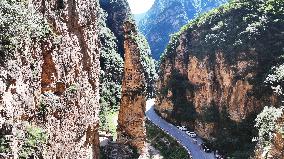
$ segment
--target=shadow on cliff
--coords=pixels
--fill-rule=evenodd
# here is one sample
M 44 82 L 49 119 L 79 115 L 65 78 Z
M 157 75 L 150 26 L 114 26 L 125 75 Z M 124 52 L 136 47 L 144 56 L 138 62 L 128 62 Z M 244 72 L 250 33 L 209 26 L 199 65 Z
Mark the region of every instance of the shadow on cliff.
M 192 102 L 189 102 L 187 98 L 187 90 L 190 90 L 194 89 L 194 86 L 188 82 L 187 78 L 181 74 L 178 70 L 174 69 L 171 74 L 171 77 L 169 81 L 168 82 L 168 90 L 169 88 L 172 92 L 172 100 L 174 107 L 174 108 L 171 114 L 170 114 L 172 119 L 173 118 L 180 122 L 185 121 L 193 121 L 196 119 L 197 113 Z
M 252 114 L 250 115 L 245 119 L 240 122 L 236 122 L 230 119 L 228 112 L 224 106 L 224 109 L 218 114 L 220 114 L 218 124 L 217 133 L 212 136 L 214 136 L 214 140 L 210 141 L 205 141 L 214 148 L 220 151 L 228 156 L 238 159 L 243 159 L 248 158 L 253 155 L 254 149 L 256 143 L 252 142 L 252 138 L 257 136 L 257 129 L 254 127 L 257 114 Z

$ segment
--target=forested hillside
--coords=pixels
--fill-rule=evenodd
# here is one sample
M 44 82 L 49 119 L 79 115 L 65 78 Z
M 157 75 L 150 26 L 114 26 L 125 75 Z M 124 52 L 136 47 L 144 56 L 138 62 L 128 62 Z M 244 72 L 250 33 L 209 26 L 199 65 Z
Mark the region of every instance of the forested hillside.
M 138 17 L 139 21 L 138 24 L 139 28 L 148 41 L 149 42 L 152 53 L 154 59 L 158 60 L 166 47 L 170 39 L 170 35 L 178 31 L 182 26 L 186 24 L 191 20 L 197 17 L 197 16 L 226 2 L 228 0 L 156 0 L 150 10 L 146 12 L 143 16 Z

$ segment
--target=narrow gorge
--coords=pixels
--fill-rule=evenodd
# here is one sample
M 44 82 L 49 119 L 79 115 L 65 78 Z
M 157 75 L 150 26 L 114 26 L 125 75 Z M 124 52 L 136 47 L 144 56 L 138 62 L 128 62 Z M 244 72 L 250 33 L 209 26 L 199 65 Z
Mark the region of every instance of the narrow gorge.
M 1 14 L 1 60 L 0 96 L 1 102 L 0 108 L 1 112 L 0 158 L 95 158 L 100 158 L 100 142 L 99 137 L 102 130 L 108 129 L 106 118 L 108 112 L 117 111 L 120 106 L 120 99 L 122 104 L 120 111 L 118 133 L 118 149 L 128 146 L 134 146 L 133 149 L 138 149 L 140 154 L 146 150 L 145 112 L 146 96 L 153 94 L 153 80 L 155 73 L 154 63 L 150 55 L 150 51 L 147 41 L 135 28 L 135 23 L 124 25 L 128 21 L 132 21 L 131 12 L 127 2 L 123 0 L 119 1 L 98 0 L 80 1 L 53 0 L 49 2 L 39 0 L 19 1 L 4 0 L 0 2 Z M 126 133 L 135 141 L 123 142 L 122 127 L 134 129 L 138 128 L 137 131 Z M 136 100 L 132 101 L 132 95 L 127 92 L 137 93 L 140 103 L 137 108 L 132 110 L 132 115 L 126 116 L 132 108 L 131 104 L 137 104 Z M 133 74 L 134 79 L 129 88 L 126 80 Z M 134 84 L 138 77 L 141 83 L 137 89 Z M 142 122 L 135 125 L 135 121 L 129 121 L 133 117 Z M 136 117 L 136 110 L 140 110 L 141 119 Z M 125 70 L 125 76 L 123 76 L 123 69 L 125 63 Z M 128 74 L 126 70 L 134 70 Z M 132 36 L 136 38 L 131 40 Z
M 259 159 L 284 159 L 284 92 L 284 0 L 147 0 L 143 1 L 129 0 L 0 0 L 0 159 L 117 159 Z

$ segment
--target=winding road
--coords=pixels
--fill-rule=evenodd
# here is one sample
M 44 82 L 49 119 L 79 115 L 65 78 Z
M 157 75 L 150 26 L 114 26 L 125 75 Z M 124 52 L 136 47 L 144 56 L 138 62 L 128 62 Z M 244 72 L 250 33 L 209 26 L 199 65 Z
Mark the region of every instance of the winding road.
M 192 157 L 194 159 L 214 159 L 214 157 L 213 153 L 205 153 L 199 146 L 202 142 L 203 141 L 199 138 L 198 137 L 196 138 L 198 143 L 194 143 L 193 139 L 186 134 L 185 132 L 180 130 L 175 126 L 162 119 L 160 116 L 158 116 L 154 110 L 154 99 L 150 99 L 152 100 L 148 100 L 146 104 L 146 115 L 149 120 L 154 124 L 160 128 L 165 132 L 171 136 L 181 144 L 188 152 Z

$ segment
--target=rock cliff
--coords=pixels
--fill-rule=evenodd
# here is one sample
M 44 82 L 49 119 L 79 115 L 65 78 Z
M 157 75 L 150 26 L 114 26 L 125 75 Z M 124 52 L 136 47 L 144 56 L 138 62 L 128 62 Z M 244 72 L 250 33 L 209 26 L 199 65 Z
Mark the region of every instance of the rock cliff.
M 146 98 L 146 93 L 144 73 L 143 67 L 141 61 L 141 55 L 137 39 L 138 34 L 137 29 L 134 23 L 127 21 L 124 25 L 124 29 L 125 39 L 124 44 L 125 52 L 124 59 L 125 57 L 124 72 L 122 87 L 122 95 L 120 108 L 119 113 L 117 133 L 118 133 L 118 137 L 117 141 L 120 143 L 130 144 L 132 146 L 138 149 L 139 153 L 142 154 L 145 152 L 146 137 L 145 120 Z
M 223 134 L 227 141 L 221 147 L 229 143 L 233 145 L 238 145 L 242 142 L 249 146 L 252 137 L 255 133 L 246 130 L 253 130 L 253 123 L 251 119 L 262 110 L 265 105 L 275 105 L 280 102 L 277 95 L 266 85 L 263 83 L 270 68 L 282 60 L 278 58 L 281 54 L 284 45 L 281 41 L 283 38 L 283 21 L 278 18 L 284 15 L 280 6 L 283 6 L 283 2 L 275 0 L 268 1 L 233 1 L 209 12 L 202 16 L 192 21 L 187 25 L 183 27 L 179 33 L 173 35 L 170 43 L 161 59 L 159 72 L 160 78 L 158 84 L 159 93 L 156 104 L 156 109 L 163 117 L 178 123 L 183 122 L 188 125 L 194 127 L 199 135 L 211 141 L 222 140 L 220 134 Z M 230 150 L 226 149 L 232 156 L 237 151 L 242 152 L 242 148 L 232 146 Z M 273 11 L 267 6 L 271 6 L 276 10 Z M 254 17 L 266 17 L 261 19 Z M 246 127 L 243 131 L 239 131 Z M 240 134 L 236 133 L 238 130 Z
M 9 156 L 29 158 L 35 157 L 52 158 L 99 158 L 98 124 L 99 100 L 99 53 L 100 43 L 98 37 L 98 21 L 100 17 L 100 9 L 97 0 L 76 0 L 72 1 L 62 0 L 53 0 L 49 1 L 35 0 L 25 2 L 1 1 L 1 9 L 5 10 L 7 14 L 12 13 L 11 17 L 17 17 L 14 22 L 16 25 L 8 28 L 14 31 L 11 38 L 5 39 L 8 41 L 13 38 L 18 41 L 14 50 L 8 50 L 13 55 L 3 54 L 0 72 L 1 127 L 6 129 L 13 139 L 13 143 L 7 149 Z M 1 26 L 2 29 L 9 35 L 9 30 L 5 30 L 5 27 Z M 42 138 L 42 140 L 29 141 L 35 138 Z M 1 23 L 1 25 L 12 25 L 12 23 Z M 5 53 L 2 46 L 0 51 Z M 46 145 L 40 146 L 43 142 Z M 3 35 L 0 40 L 3 41 Z
M 199 14 L 200 14 L 224 3 L 228 0 L 156 0 L 150 10 L 145 13 L 142 18 L 139 18 L 138 25 L 141 31 L 146 38 L 149 42 L 152 53 L 154 59 L 158 60 L 160 57 L 170 39 L 170 35 L 177 31 L 184 25 Z

